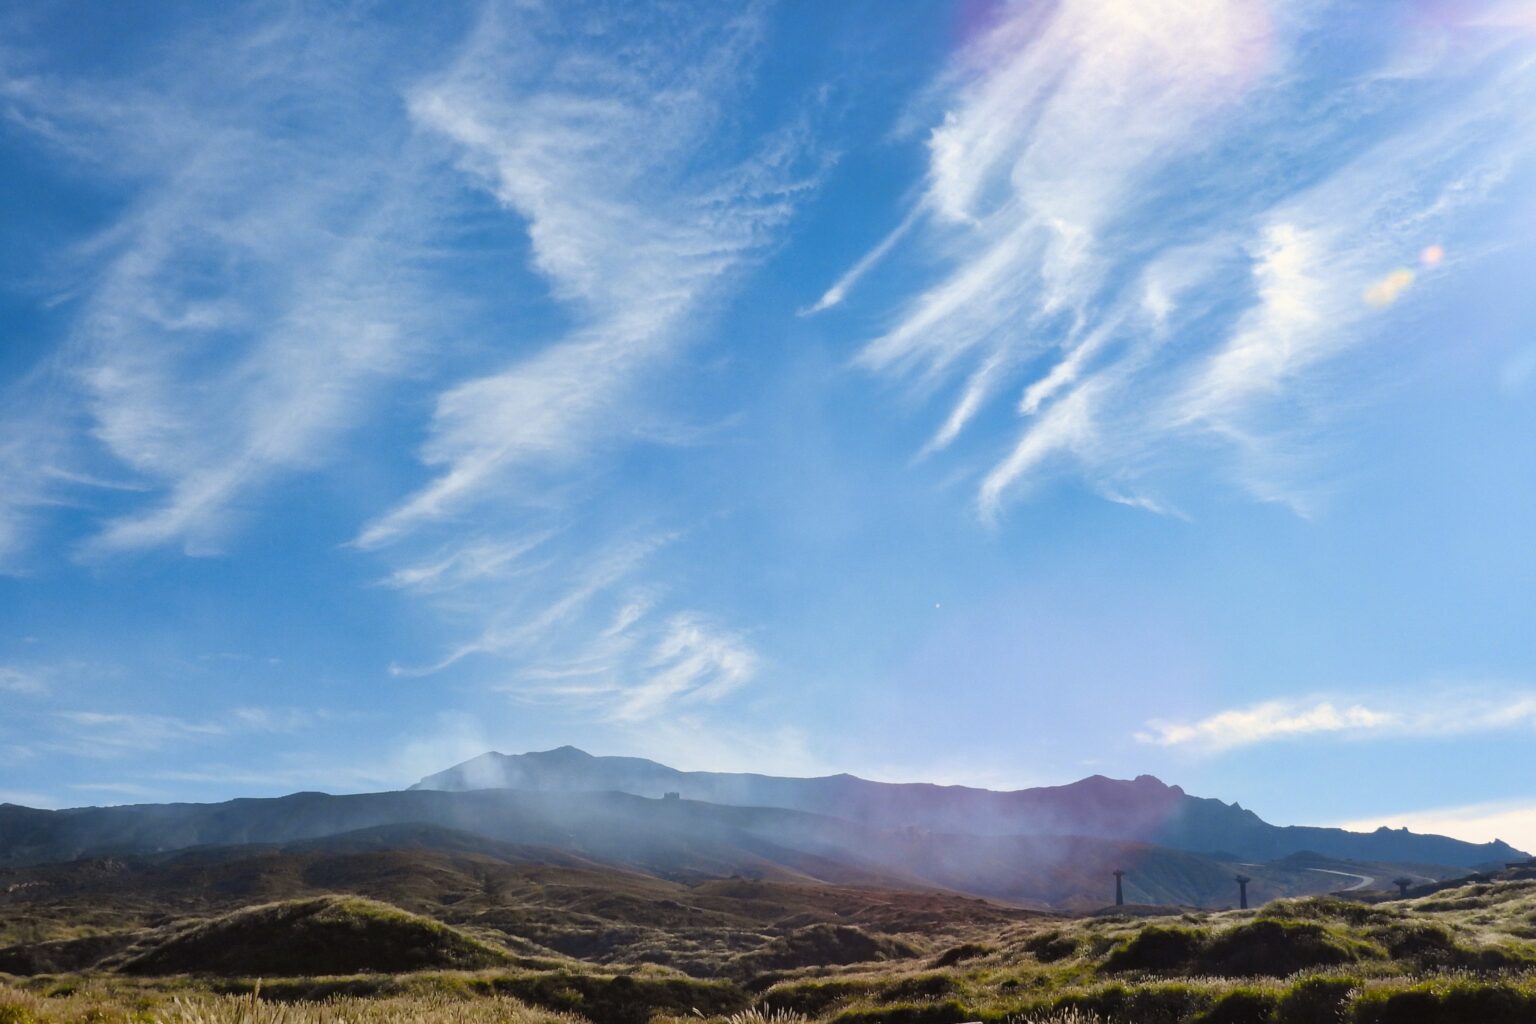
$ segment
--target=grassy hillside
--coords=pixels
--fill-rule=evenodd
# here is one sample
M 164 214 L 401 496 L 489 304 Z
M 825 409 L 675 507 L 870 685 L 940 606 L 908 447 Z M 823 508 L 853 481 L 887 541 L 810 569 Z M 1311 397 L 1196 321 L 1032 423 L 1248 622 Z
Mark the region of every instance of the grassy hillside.
M 780 1024 L 952 1024 L 974 1020 L 998 1024 L 1049 1019 L 1117 1024 L 1526 1024 L 1536 1020 L 1536 878 L 1517 871 L 1405 900 L 1371 904 L 1326 898 L 1279 901 L 1251 911 L 1068 917 L 1010 912 L 971 900 L 899 906 L 911 894 L 847 891 L 727 879 L 699 888 L 697 907 L 716 902 L 760 919 L 755 946 L 709 953 L 712 977 L 692 976 L 670 967 L 638 964 L 616 944 L 604 964 L 556 955 L 533 959 L 491 949 L 492 928 L 468 924 L 460 931 L 356 899 L 315 900 L 255 908 L 205 921 L 173 923 L 141 934 L 86 973 L 15 979 L 27 994 L 0 996 L 22 1010 L 0 1010 L 0 1024 L 65 1024 L 36 993 L 92 992 L 105 1007 L 92 1024 L 149 1024 L 171 998 L 189 993 L 248 993 L 261 983 L 264 998 L 287 1003 L 366 995 L 409 1013 L 410 997 L 425 999 L 423 1014 L 445 997 L 463 999 L 461 1021 L 502 1018 L 523 1004 L 604 1024 L 681 1024 L 686 1018 L 759 1024 L 776 1014 Z M 529 883 L 558 889 L 563 878 L 552 874 Z M 423 970 L 429 962 L 479 969 Z M 826 921 L 841 911 L 859 924 Z M 671 912 L 684 917 L 694 912 L 679 902 Z M 197 976 L 163 977 L 170 970 L 198 972 Z
M 1325 898 L 1277 902 L 1255 911 L 1154 917 L 1103 916 L 1015 928 L 986 943 L 946 950 L 925 963 L 902 968 L 805 972 L 777 981 L 760 995 L 761 1004 L 843 1024 L 882 1021 L 949 1023 L 965 1020 L 996 1020 L 1073 1011 L 1123 1024 L 1251 1022 L 1255 1024 L 1306 1024 L 1343 1021 L 1364 1024 L 1508 1024 L 1536 1021 L 1536 879 L 1479 882 L 1418 899 L 1370 905 Z
M 511 959 L 505 951 L 476 940 L 444 924 L 380 902 L 351 897 L 331 896 L 248 907 L 213 919 L 188 921 L 133 935 L 132 941 L 98 961 L 98 968 L 136 975 L 205 974 L 225 976 L 243 974 L 286 976 L 348 973 L 358 971 L 404 972 L 431 969 L 474 969 L 507 964 Z
M 881 936 L 940 936 L 959 941 L 977 927 L 1002 927 L 1040 915 L 947 893 L 820 885 L 773 879 L 676 880 L 579 862 L 548 864 L 508 862 L 505 849 L 371 849 L 350 838 L 338 850 L 327 847 L 214 849 L 154 858 L 109 859 L 0 872 L 0 946 L 25 946 L 28 967 L 0 947 L 0 970 L 70 970 L 89 965 L 143 930 L 162 928 L 181 918 L 218 916 L 252 904 L 346 893 L 383 901 L 461 929 L 526 957 L 575 957 L 592 963 L 653 962 L 703 976 L 722 973 L 733 960 L 795 929 L 823 923 L 851 925 Z

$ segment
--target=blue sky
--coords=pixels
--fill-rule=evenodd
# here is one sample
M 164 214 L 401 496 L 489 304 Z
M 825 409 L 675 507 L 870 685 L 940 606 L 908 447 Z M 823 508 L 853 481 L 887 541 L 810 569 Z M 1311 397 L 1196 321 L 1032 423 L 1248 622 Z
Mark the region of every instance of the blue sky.
M 51 806 L 397 787 L 478 752 L 574 745 L 694 767 L 1016 786 L 1147 772 L 1288 823 L 1405 824 L 1536 847 L 1536 448 L 1536 2 L 1375 3 L 1083 0 L 906 4 L 771 4 L 11 4 L 0 27 L 0 799 Z

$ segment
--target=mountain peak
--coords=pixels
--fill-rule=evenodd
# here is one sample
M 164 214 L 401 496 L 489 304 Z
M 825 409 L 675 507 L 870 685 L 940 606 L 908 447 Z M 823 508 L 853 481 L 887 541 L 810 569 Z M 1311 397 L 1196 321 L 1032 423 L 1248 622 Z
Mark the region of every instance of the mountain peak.
M 1496 844 L 1481 845 L 1387 829 L 1368 836 L 1335 829 L 1273 826 L 1239 804 L 1192 796 L 1148 773 L 1122 780 L 1096 775 L 1060 786 L 1010 791 L 875 782 L 844 774 L 807 779 L 755 774 L 683 771 L 641 757 L 595 756 L 569 744 L 548 750 L 515 755 L 488 753 L 423 779 L 412 789 L 447 791 L 502 789 L 541 793 L 621 793 L 654 800 L 675 794 L 689 801 L 749 808 L 777 808 L 842 819 L 877 829 L 919 828 L 948 833 L 1001 836 L 1068 836 L 1110 838 L 1150 843 L 1195 852 L 1223 850 L 1247 860 L 1264 861 L 1303 850 L 1346 859 L 1469 866 L 1511 857 L 1517 852 Z
M 524 754 L 523 757 L 553 760 L 580 761 L 596 760 L 593 755 L 572 745 L 564 745 L 544 751 L 532 751 Z

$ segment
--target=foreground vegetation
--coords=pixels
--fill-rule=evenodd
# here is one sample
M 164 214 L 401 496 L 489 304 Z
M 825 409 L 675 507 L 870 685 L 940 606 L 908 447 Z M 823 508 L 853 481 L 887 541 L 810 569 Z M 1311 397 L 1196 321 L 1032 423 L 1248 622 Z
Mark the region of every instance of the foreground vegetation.
M 1048 1021 L 1115 1024 L 1525 1024 L 1536 1022 L 1536 878 L 1509 877 L 1375 905 L 1325 898 L 1279 901 L 1254 911 L 996 919 L 977 904 L 977 926 L 899 931 L 901 916 L 867 917 L 865 927 L 784 918 L 752 948 L 720 957 L 710 977 L 659 964 L 593 963 L 553 953 L 534 958 L 493 944 L 494 930 L 459 929 L 368 901 L 339 897 L 247 909 L 221 917 L 140 933 L 86 971 L 15 976 L 0 992 L 0 1024 L 451 1024 L 587 1020 L 597 1024 L 681 1024 L 702 1019 L 740 1024 L 941 1024 Z M 356 957 L 382 958 L 363 972 Z M 323 973 L 327 964 L 355 973 Z M 868 925 L 886 920 L 889 932 Z

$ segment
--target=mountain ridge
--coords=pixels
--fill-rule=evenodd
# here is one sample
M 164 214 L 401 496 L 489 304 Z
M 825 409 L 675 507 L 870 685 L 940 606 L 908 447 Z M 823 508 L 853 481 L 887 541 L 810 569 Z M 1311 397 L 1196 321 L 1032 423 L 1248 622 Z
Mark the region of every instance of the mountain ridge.
M 1346 876 L 1368 883 L 1408 871 L 1425 878 L 1445 877 L 1521 855 L 1505 844 L 1477 844 L 1392 830 L 1364 833 L 1313 827 L 1276 827 L 1236 804 L 1192 796 L 1149 775 L 1121 781 L 1097 775 L 1062 786 L 1005 792 L 921 783 L 877 783 L 846 774 L 803 779 L 751 774 L 684 772 L 642 758 L 604 758 L 568 747 L 521 755 L 486 754 L 428 777 L 408 790 L 334 796 L 315 791 L 204 804 L 145 804 L 49 811 L 0 804 L 0 870 L 118 856 L 324 841 L 347 833 L 349 844 L 374 849 L 478 850 L 511 863 L 589 864 L 676 879 L 740 877 L 965 893 L 1027 906 L 1085 909 L 1103 905 L 1106 877 L 1124 868 L 1128 898 L 1141 903 L 1221 906 L 1231 902 L 1234 873 L 1253 875 L 1256 900 L 1325 891 Z M 1302 852 L 1317 860 L 1287 863 Z
M 174 856 L 180 864 L 213 865 L 270 853 L 420 851 L 491 856 L 500 862 L 614 869 L 691 883 L 727 877 L 966 894 L 1028 907 L 1088 910 L 1104 905 L 1112 870 L 1128 869 L 1127 896 L 1139 903 L 1220 907 L 1231 903 L 1233 865 L 1205 856 L 1134 842 L 1070 836 L 968 836 L 914 829 L 882 831 L 824 816 L 775 808 L 746 808 L 609 793 L 541 794 L 507 790 L 484 790 L 458 793 L 428 791 L 334 796 L 307 794 L 213 804 L 149 805 L 42 812 L 42 826 L 22 846 L 0 807 L 0 890 L 76 872 L 115 874 L 124 858 Z M 1332 883 L 1318 874 L 1283 866 L 1251 868 L 1256 898 L 1325 891 Z
M 1302 852 L 1362 861 L 1394 861 L 1474 868 L 1526 855 L 1500 840 L 1482 844 L 1388 828 L 1362 834 L 1324 826 L 1274 826 L 1239 804 L 1194 796 L 1147 773 L 1126 781 L 1095 775 L 1063 785 L 1004 791 L 954 785 L 876 782 L 845 773 L 807 778 L 744 773 L 685 772 L 645 758 L 597 756 L 569 745 L 514 756 L 491 751 L 419 780 L 410 790 L 464 791 L 489 787 L 549 792 L 624 792 L 653 798 L 674 792 L 685 798 L 735 806 L 777 807 L 828 815 L 879 829 L 924 828 L 983 836 L 1020 835 L 1068 835 L 1142 842 L 1195 853 L 1224 853 L 1261 862 Z

